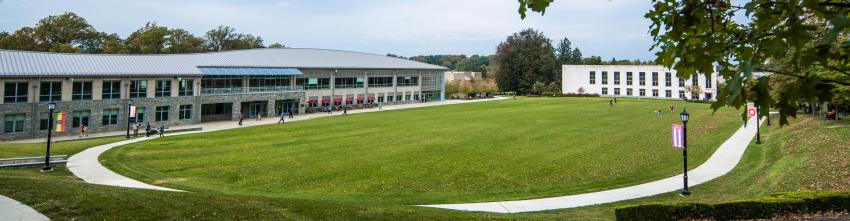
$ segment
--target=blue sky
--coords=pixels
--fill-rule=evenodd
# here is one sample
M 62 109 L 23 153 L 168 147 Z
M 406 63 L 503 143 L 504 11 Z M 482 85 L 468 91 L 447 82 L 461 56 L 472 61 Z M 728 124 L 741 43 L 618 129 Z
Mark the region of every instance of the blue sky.
M 262 36 L 267 44 L 279 42 L 291 47 L 325 48 L 358 51 L 382 54 L 392 53 L 407 56 L 427 54 L 493 54 L 497 45 L 512 33 L 528 27 L 541 30 L 554 41 L 567 37 L 587 55 L 599 55 L 606 58 L 651 60 L 655 56 L 649 51 L 652 41 L 647 32 L 649 23 L 642 15 L 649 10 L 651 0 L 557 0 L 544 16 L 533 14 L 523 20 L 518 17 L 516 0 L 359 0 L 355 1 L 283 0 L 250 0 L 246 1 L 202 0 L 167 1 L 163 0 L 136 0 L 132 1 L 110 0 L 0 0 L 0 31 L 13 31 L 23 26 L 33 26 L 40 18 L 69 11 L 81 15 L 100 31 L 115 33 L 125 37 L 148 21 L 154 21 L 163 26 L 184 28 L 198 36 L 219 25 L 230 25 L 240 32 Z

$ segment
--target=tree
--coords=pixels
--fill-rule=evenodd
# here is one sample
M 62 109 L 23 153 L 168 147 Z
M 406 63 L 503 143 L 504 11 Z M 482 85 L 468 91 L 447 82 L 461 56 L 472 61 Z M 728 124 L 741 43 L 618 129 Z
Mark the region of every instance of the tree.
M 586 91 L 583 87 L 579 87 L 577 91 L 578 94 L 582 94 L 583 95 Z
M 556 52 L 555 50 L 557 62 L 558 65 L 570 64 L 574 64 L 570 62 L 573 60 L 573 53 L 572 55 L 573 50 L 571 46 L 571 43 L 569 39 L 565 37 L 565 38 L 560 41 L 556 47 Z
M 269 44 L 268 48 L 286 48 L 286 46 L 282 44 L 278 43 L 274 43 L 270 45 Z
M 502 91 L 515 91 L 523 93 L 528 92 L 532 89 L 532 84 L 539 81 L 544 84 L 556 81 L 557 77 L 557 66 L 553 47 L 550 40 L 542 33 L 533 29 L 525 29 L 510 36 L 497 47 L 497 53 L 494 59 L 494 64 L 496 72 L 496 81 Z
M 780 124 L 788 124 L 787 117 L 795 116 L 798 102 L 830 101 L 835 96 L 837 88 L 850 86 L 850 46 L 847 42 L 850 29 L 850 3 L 842 1 L 806 0 L 788 1 L 746 0 L 734 4 L 729 0 L 653 0 L 654 7 L 644 16 L 652 21 L 649 32 L 655 42 L 652 49 L 658 49 L 656 63 L 675 69 L 679 77 L 687 78 L 697 73 L 712 73 L 716 65 L 720 67 L 720 74 L 726 82 L 724 87 L 719 89 L 718 100 L 711 106 L 716 109 L 726 105 L 740 107 L 752 100 L 760 109 L 766 111 L 772 106 L 780 111 Z M 765 71 L 777 75 L 794 77 L 794 87 L 787 87 L 783 90 L 768 94 L 771 76 L 758 78 L 753 76 L 754 71 Z M 524 19 L 527 9 L 543 14 L 552 0 L 519 0 L 520 5 L 519 14 Z M 751 80 L 759 82 L 748 89 L 745 84 Z M 746 17 L 743 22 L 737 17 Z
M 225 42 L 224 50 L 234 50 L 243 49 L 260 48 L 264 48 L 262 37 L 254 36 L 250 34 L 236 34 L 235 38 Z
M 582 60 L 583 60 L 582 54 L 579 48 L 577 47 L 573 49 L 573 50 L 571 53 L 572 57 L 568 61 L 572 64 L 582 64 Z
M 214 51 L 221 51 L 226 50 L 226 43 L 236 37 L 235 30 L 234 28 L 227 26 L 219 26 L 215 29 L 211 30 L 207 32 L 205 36 L 207 41 L 209 50 Z
M 698 97 L 703 92 L 701 87 L 698 85 L 686 85 L 685 87 L 685 91 L 692 95 L 690 96 L 694 96 Z
M 35 29 L 28 27 L 23 27 L 7 37 L 7 49 L 17 50 L 36 51 L 45 51 L 48 49 L 42 45 L 39 45 L 36 39 L 35 34 Z
M 204 39 L 196 37 L 187 31 L 183 29 L 170 29 L 169 31 L 170 35 L 166 37 L 165 44 L 165 48 L 162 53 L 196 53 L 203 52 L 207 51 Z
M 167 27 L 159 26 L 154 22 L 148 22 L 145 26 L 130 34 L 126 41 L 127 47 L 132 54 L 160 54 L 166 46 L 166 41 L 170 36 L 170 32 Z
M 130 53 L 125 43 L 125 40 L 122 40 L 117 34 L 113 34 L 108 36 L 107 36 L 103 42 L 103 53 L 110 54 L 128 54 Z
M 556 82 L 552 82 L 545 86 L 544 90 L 544 94 L 548 94 L 554 96 L 561 94 L 561 86 L 555 83 Z
M 67 12 L 57 16 L 52 15 L 42 19 L 38 22 L 34 28 L 34 34 L 37 44 L 41 44 L 44 48 L 55 49 L 73 47 L 77 46 L 87 37 L 97 37 L 94 28 L 83 18 L 71 12 Z
M 545 90 L 547 85 L 545 83 L 541 82 L 538 81 L 538 82 L 533 83 L 530 92 L 536 95 L 542 95 Z

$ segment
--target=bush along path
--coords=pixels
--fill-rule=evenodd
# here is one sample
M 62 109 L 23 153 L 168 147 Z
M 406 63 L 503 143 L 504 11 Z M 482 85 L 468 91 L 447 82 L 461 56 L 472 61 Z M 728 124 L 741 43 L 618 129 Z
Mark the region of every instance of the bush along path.
M 502 213 L 514 213 L 573 208 L 640 198 L 674 191 L 681 190 L 683 177 L 678 175 L 668 178 L 643 184 L 615 189 L 574 195 L 536 199 L 508 201 L 458 204 L 420 205 L 426 207 L 470 211 L 480 211 Z M 697 168 L 688 171 L 689 185 L 698 185 L 727 174 L 737 165 L 756 133 L 756 119 L 752 118 L 747 123 L 748 127 L 742 127 L 726 140 L 708 160 Z

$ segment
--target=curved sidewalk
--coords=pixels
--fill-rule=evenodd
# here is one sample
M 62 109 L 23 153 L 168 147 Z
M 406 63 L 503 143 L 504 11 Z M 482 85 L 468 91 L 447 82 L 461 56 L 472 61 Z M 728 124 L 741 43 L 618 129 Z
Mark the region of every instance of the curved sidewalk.
M 88 183 L 113 186 L 146 189 L 169 191 L 177 191 L 182 192 L 182 190 L 171 189 L 152 185 L 123 176 L 112 171 L 103 166 L 98 160 L 99 156 L 108 150 L 119 146 L 158 138 L 155 136 L 150 137 L 144 137 L 112 143 L 89 148 L 74 155 L 69 158 L 66 167 L 76 176 Z M 348 112 L 351 114 L 406 109 L 435 106 L 502 100 L 508 99 L 503 97 L 475 100 L 450 100 L 433 102 L 405 104 L 385 106 L 379 111 L 377 108 L 354 110 Z M 279 118 L 273 117 L 260 121 L 256 121 L 248 119 L 243 121 L 243 126 L 239 126 L 234 122 L 230 121 L 224 122 L 215 122 L 202 124 L 202 130 L 176 133 L 167 133 L 166 136 L 172 136 L 186 134 L 207 132 L 262 125 L 276 124 Z M 286 122 L 300 121 L 324 117 L 341 115 L 343 111 L 335 111 L 334 114 L 318 113 L 295 116 L 295 119 L 286 119 Z
M 524 200 L 493 202 L 458 204 L 419 205 L 425 207 L 470 211 L 480 211 L 502 213 L 517 213 L 572 208 L 640 198 L 675 191 L 682 190 L 682 174 L 672 177 L 652 182 L 610 190 L 573 195 L 547 198 Z M 751 118 L 748 123 L 749 127 L 742 127 L 723 143 L 706 162 L 694 169 L 688 171 L 689 185 L 695 186 L 727 174 L 737 165 L 746 149 L 751 142 L 756 133 L 756 118 Z
M 50 219 L 32 208 L 13 199 L 0 195 L 0 220 L 9 221 L 33 221 L 50 220 Z

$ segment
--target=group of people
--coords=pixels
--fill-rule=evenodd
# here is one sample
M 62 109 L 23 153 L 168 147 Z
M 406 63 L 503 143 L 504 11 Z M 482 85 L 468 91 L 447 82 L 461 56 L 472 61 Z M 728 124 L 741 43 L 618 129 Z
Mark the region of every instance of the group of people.
M 655 111 L 654 111 L 658 119 L 659 117 L 659 119 L 663 118 L 663 113 L 662 108 L 659 108 Z M 672 115 L 675 111 L 675 106 L 671 104 L 668 108 L 669 108 L 669 111 Z
M 162 136 L 163 138 L 165 129 L 164 124 L 161 123 L 158 129 L 152 129 L 150 123 L 146 123 L 144 127 L 145 131 L 145 136 L 148 137 L 152 134 L 157 134 L 157 132 L 161 138 Z M 134 137 L 138 137 L 138 133 L 142 126 L 140 123 L 136 123 L 132 125 L 134 136 Z

